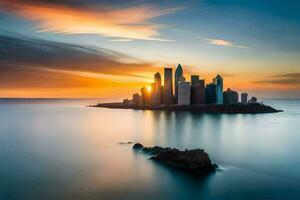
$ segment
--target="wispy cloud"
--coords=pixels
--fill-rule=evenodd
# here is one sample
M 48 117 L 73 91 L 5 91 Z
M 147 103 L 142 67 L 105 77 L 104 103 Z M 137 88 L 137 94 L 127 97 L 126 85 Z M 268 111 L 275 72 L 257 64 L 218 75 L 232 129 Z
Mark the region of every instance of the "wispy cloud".
M 237 48 L 247 49 L 250 47 L 239 45 L 238 45 L 230 41 L 219 39 L 207 39 L 208 42 L 213 45 L 224 46 L 228 47 Z
M 113 42 L 130 42 L 134 40 L 132 39 L 113 39 L 109 41 Z
M 269 77 L 283 78 L 300 78 L 300 73 L 290 73 L 288 74 L 283 74 L 271 76 Z
M 142 74 L 146 75 L 151 72 L 156 71 L 157 67 L 149 63 L 144 62 L 118 52 L 102 48 L 97 48 L 39 39 L 31 38 L 21 35 L 10 34 L 10 36 L 4 35 L 0 35 L 0 85 L 5 88 L 14 86 L 23 87 L 32 87 L 36 86 L 51 87 L 65 87 L 67 83 L 72 83 L 72 86 L 90 86 L 90 79 L 93 79 L 92 84 L 100 84 L 105 85 L 107 81 L 116 83 L 119 82 L 147 82 L 148 79 L 135 74 Z
M 237 74 L 223 73 L 220 74 L 224 77 L 236 77 Z
M 283 74 L 271 76 L 268 76 L 266 80 L 255 81 L 255 83 L 265 83 L 272 84 L 287 85 L 300 86 L 300 73 L 292 73 L 288 74 Z
M 161 38 L 159 30 L 165 26 L 153 23 L 151 19 L 171 14 L 183 8 L 180 7 L 162 8 L 148 4 L 123 7 L 110 7 L 106 5 L 94 7 L 95 8 L 87 7 L 72 7 L 65 4 L 57 4 L 38 1 L 38 3 L 32 3 L 35 1 L 13 0 L 0 0 L 0 8 L 5 9 L 22 17 L 28 20 L 34 21 L 37 25 L 37 30 L 42 31 L 51 32 L 59 34 L 98 34 L 109 37 L 113 37 L 123 39 L 153 40 L 156 41 L 172 41 L 172 40 Z

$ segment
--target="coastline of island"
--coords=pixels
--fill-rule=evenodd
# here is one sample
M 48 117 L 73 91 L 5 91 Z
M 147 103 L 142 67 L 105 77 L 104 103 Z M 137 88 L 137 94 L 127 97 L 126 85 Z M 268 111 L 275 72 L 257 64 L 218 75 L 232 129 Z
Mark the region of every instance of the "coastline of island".
M 274 113 L 283 112 L 283 110 L 278 110 L 270 106 L 259 103 L 245 104 L 231 104 L 227 105 L 223 104 L 221 105 L 215 104 L 209 105 L 205 104 L 201 105 L 152 105 L 140 106 L 129 104 L 125 104 L 122 102 L 116 102 L 112 103 L 100 103 L 96 105 L 89 105 L 89 107 L 99 107 L 113 109 L 126 109 L 141 110 L 174 111 L 196 112 L 199 113 L 214 113 L 237 114 L 255 114 L 270 113 Z

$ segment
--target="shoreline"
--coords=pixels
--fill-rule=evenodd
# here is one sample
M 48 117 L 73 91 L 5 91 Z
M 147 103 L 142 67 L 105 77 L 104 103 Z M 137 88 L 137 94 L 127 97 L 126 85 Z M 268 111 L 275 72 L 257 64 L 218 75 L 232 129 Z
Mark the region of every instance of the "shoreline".
M 160 105 L 154 106 L 156 105 L 138 106 L 125 104 L 121 102 L 116 102 L 114 103 L 100 103 L 96 105 L 90 105 L 87 107 L 99 107 L 113 109 L 126 109 L 141 110 L 174 111 L 186 112 L 209 113 L 215 113 L 238 114 L 253 114 L 272 113 L 283 112 L 282 110 L 278 110 L 270 106 L 269 106 L 262 104 L 257 103 L 249 104 L 219 105 Z

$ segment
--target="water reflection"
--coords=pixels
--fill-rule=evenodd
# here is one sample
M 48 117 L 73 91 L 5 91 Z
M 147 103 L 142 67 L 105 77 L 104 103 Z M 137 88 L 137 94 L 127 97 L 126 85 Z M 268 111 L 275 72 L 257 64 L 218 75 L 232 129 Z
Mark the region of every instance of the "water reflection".
M 50 103 L 44 102 L 38 105 L 30 103 L 13 105 L 0 104 L 0 158 L 0 199 L 187 199 L 298 199 L 300 195 L 299 187 L 300 177 L 300 169 L 296 166 L 300 164 L 299 150 L 300 102 L 285 102 L 277 101 L 273 102 L 275 106 L 287 112 L 263 115 L 245 115 L 207 114 L 176 112 L 121 110 L 90 108 L 73 104 L 64 106 L 60 101 L 57 107 L 54 101 Z M 205 178 L 198 179 L 156 164 L 149 160 L 144 154 L 134 153 L 129 145 L 118 145 L 119 142 L 140 142 L 147 146 L 157 145 L 174 147 L 179 149 L 192 148 L 202 148 L 206 150 L 214 162 L 220 165 L 223 170 Z

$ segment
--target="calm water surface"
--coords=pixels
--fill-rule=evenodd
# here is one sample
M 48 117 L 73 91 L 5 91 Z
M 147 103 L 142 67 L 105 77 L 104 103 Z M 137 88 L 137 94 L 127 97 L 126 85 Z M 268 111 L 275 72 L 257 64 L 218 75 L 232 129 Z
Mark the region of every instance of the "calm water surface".
M 276 108 L 286 110 L 282 113 L 249 115 L 205 114 L 174 112 L 122 110 L 83 107 L 87 105 L 100 101 L 95 99 L 55 100 L 23 100 L 1 99 L 0 107 L 0 199 L 126 199 L 208 199 L 212 200 L 233 199 L 300 199 L 300 100 L 265 100 L 264 102 Z M 132 152 L 131 145 L 122 145 L 117 143 L 126 141 L 140 142 L 146 145 L 155 145 L 175 147 L 180 149 L 191 148 L 203 148 L 208 152 L 213 162 L 220 165 L 221 170 L 205 178 L 200 178 L 189 176 L 180 172 L 171 170 L 152 162 L 144 154 Z

